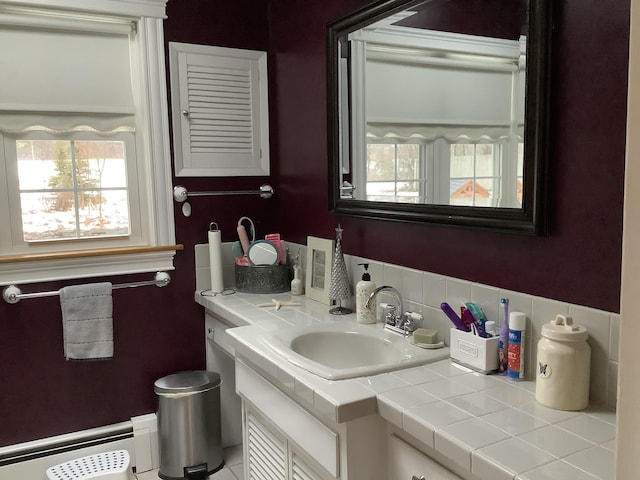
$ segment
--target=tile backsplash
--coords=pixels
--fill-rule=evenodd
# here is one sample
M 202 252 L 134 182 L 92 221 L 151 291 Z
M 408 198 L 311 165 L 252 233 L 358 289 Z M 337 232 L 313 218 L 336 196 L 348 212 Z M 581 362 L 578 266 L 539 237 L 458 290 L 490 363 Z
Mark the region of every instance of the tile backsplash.
M 590 396 L 592 402 L 615 408 L 616 404 L 620 315 L 591 308 L 454 278 L 345 254 L 344 256 L 354 292 L 363 270 L 359 263 L 368 263 L 371 278 L 378 286 L 387 285 L 393 286 L 399 290 L 404 300 L 404 309 L 421 313 L 424 317 L 423 326 L 438 329 L 439 337 L 448 344 L 451 323 L 441 311 L 440 305 L 444 300 L 454 307 L 469 301 L 479 304 L 483 309 L 488 319 L 496 321 L 499 330 L 500 326 L 499 303 L 501 297 L 509 298 L 510 310 L 525 312 L 528 318 L 525 352 L 525 370 L 527 378 L 535 379 L 536 352 L 542 325 L 554 319 L 557 314 L 571 315 L 575 323 L 585 326 L 588 330 L 591 349 L 591 373 Z M 207 289 L 210 285 L 208 245 L 196 245 L 196 289 Z M 224 287 L 233 287 L 235 283 L 234 270 L 234 260 L 231 250 L 231 243 L 223 243 L 223 269 Z M 304 272 L 306 260 L 306 246 L 288 242 L 291 253 L 299 251 Z M 393 297 L 381 292 L 377 302 L 393 302 Z M 342 301 L 344 306 L 355 308 L 355 300 Z

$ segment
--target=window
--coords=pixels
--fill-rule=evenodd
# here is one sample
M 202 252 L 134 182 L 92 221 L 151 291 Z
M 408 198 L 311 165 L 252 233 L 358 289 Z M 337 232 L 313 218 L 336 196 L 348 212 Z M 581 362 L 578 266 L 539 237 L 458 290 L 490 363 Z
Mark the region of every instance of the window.
M 453 143 L 441 138 L 418 144 L 394 143 L 367 143 L 366 199 L 374 201 L 416 203 L 428 203 L 482 207 L 495 207 L 500 206 L 519 207 L 522 203 L 523 142 L 517 142 L 517 160 L 515 165 L 505 165 L 503 152 L 508 146 L 507 142 L 477 143 Z
M 7 193 L 0 198 L 0 284 L 156 271 L 173 269 L 173 257 L 180 246 L 175 245 L 171 199 L 166 94 L 161 23 L 164 12 L 164 1 L 151 0 L 145 8 L 132 1 L 124 0 L 116 6 L 96 1 L 91 11 L 71 12 L 69 2 L 61 0 L 37 1 L 34 7 L 13 7 L 10 1 L 0 0 L 0 44 L 13 47 L 0 49 L 0 72 L 13 72 L 3 76 L 0 92 L 0 190 Z
M 415 144 L 367 144 L 366 195 L 367 200 L 412 203 L 424 203 L 426 189 L 424 175 L 424 149 Z
M 12 227 L 13 231 L 21 231 L 21 241 L 28 242 L 129 237 L 139 225 L 138 219 L 133 219 L 129 209 L 130 189 L 132 198 L 137 198 L 134 181 L 129 188 L 127 170 L 135 172 L 135 154 L 132 135 L 120 140 L 80 139 L 32 139 L 31 135 L 20 140 L 7 142 L 8 147 L 5 153 L 10 171 L 17 167 L 18 183 L 10 186 L 12 198 L 19 198 L 19 207 L 13 216 L 22 220 Z M 131 164 L 127 168 L 127 158 Z M 35 135 L 40 137 L 49 135 Z
M 481 143 L 479 144 L 456 144 L 450 145 L 450 187 L 449 204 L 456 205 L 492 207 L 496 207 L 501 196 L 501 148 L 500 144 Z

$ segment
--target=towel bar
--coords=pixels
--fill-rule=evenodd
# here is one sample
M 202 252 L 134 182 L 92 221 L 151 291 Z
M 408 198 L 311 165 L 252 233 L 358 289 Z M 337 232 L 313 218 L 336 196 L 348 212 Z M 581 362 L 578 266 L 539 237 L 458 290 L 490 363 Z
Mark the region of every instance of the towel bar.
M 176 202 L 182 203 L 182 212 L 185 217 L 189 217 L 192 213 L 192 209 L 190 204 L 187 200 L 189 196 L 210 196 L 233 195 L 238 195 L 257 194 L 264 199 L 270 199 L 274 194 L 274 188 L 267 184 L 262 184 L 258 190 L 246 190 L 224 191 L 202 191 L 190 192 L 183 186 L 178 185 L 173 187 L 173 197 Z
M 269 184 L 262 184 L 258 190 L 246 190 L 224 191 L 202 191 L 190 192 L 184 187 L 179 185 L 174 187 L 173 192 L 173 197 L 176 202 L 185 202 L 189 196 L 212 196 L 235 195 L 257 194 L 262 198 L 266 199 L 271 198 L 274 194 L 274 190 Z
M 9 285 L 3 289 L 2 296 L 5 302 L 12 304 L 18 303 L 22 299 L 46 297 L 59 295 L 59 290 L 42 292 L 26 293 L 22 293 L 19 287 L 13 285 Z M 159 287 L 163 287 L 169 284 L 171 279 L 170 275 L 166 272 L 157 272 L 153 280 L 142 281 L 119 284 L 112 285 L 113 289 L 131 288 L 135 287 L 144 286 L 155 285 Z

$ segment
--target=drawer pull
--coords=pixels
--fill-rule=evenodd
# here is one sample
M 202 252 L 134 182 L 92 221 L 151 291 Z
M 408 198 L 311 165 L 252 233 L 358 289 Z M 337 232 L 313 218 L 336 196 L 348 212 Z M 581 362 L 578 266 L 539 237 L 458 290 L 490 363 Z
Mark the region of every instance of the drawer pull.
M 414 475 L 412 476 L 412 480 L 425 480 L 425 477 L 422 475 L 418 476 Z

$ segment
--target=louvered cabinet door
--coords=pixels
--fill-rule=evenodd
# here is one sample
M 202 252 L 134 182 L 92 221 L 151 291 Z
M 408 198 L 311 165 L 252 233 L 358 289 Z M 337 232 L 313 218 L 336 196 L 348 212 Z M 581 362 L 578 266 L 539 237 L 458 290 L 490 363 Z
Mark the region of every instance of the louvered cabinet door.
M 266 52 L 170 42 L 171 99 L 176 176 L 266 176 L 270 173 L 269 154 L 268 98 Z
M 321 467 L 311 467 L 314 461 L 305 456 L 299 448 L 288 439 L 277 431 L 269 422 L 265 420 L 250 406 L 245 406 L 244 426 L 245 430 L 245 480 L 330 480 L 336 478 L 329 475 L 317 473 Z
M 286 440 L 278 435 L 270 429 L 253 413 L 251 409 L 247 409 L 245 413 L 245 480 L 283 480 L 287 478 L 288 463 L 287 458 L 287 445 Z

